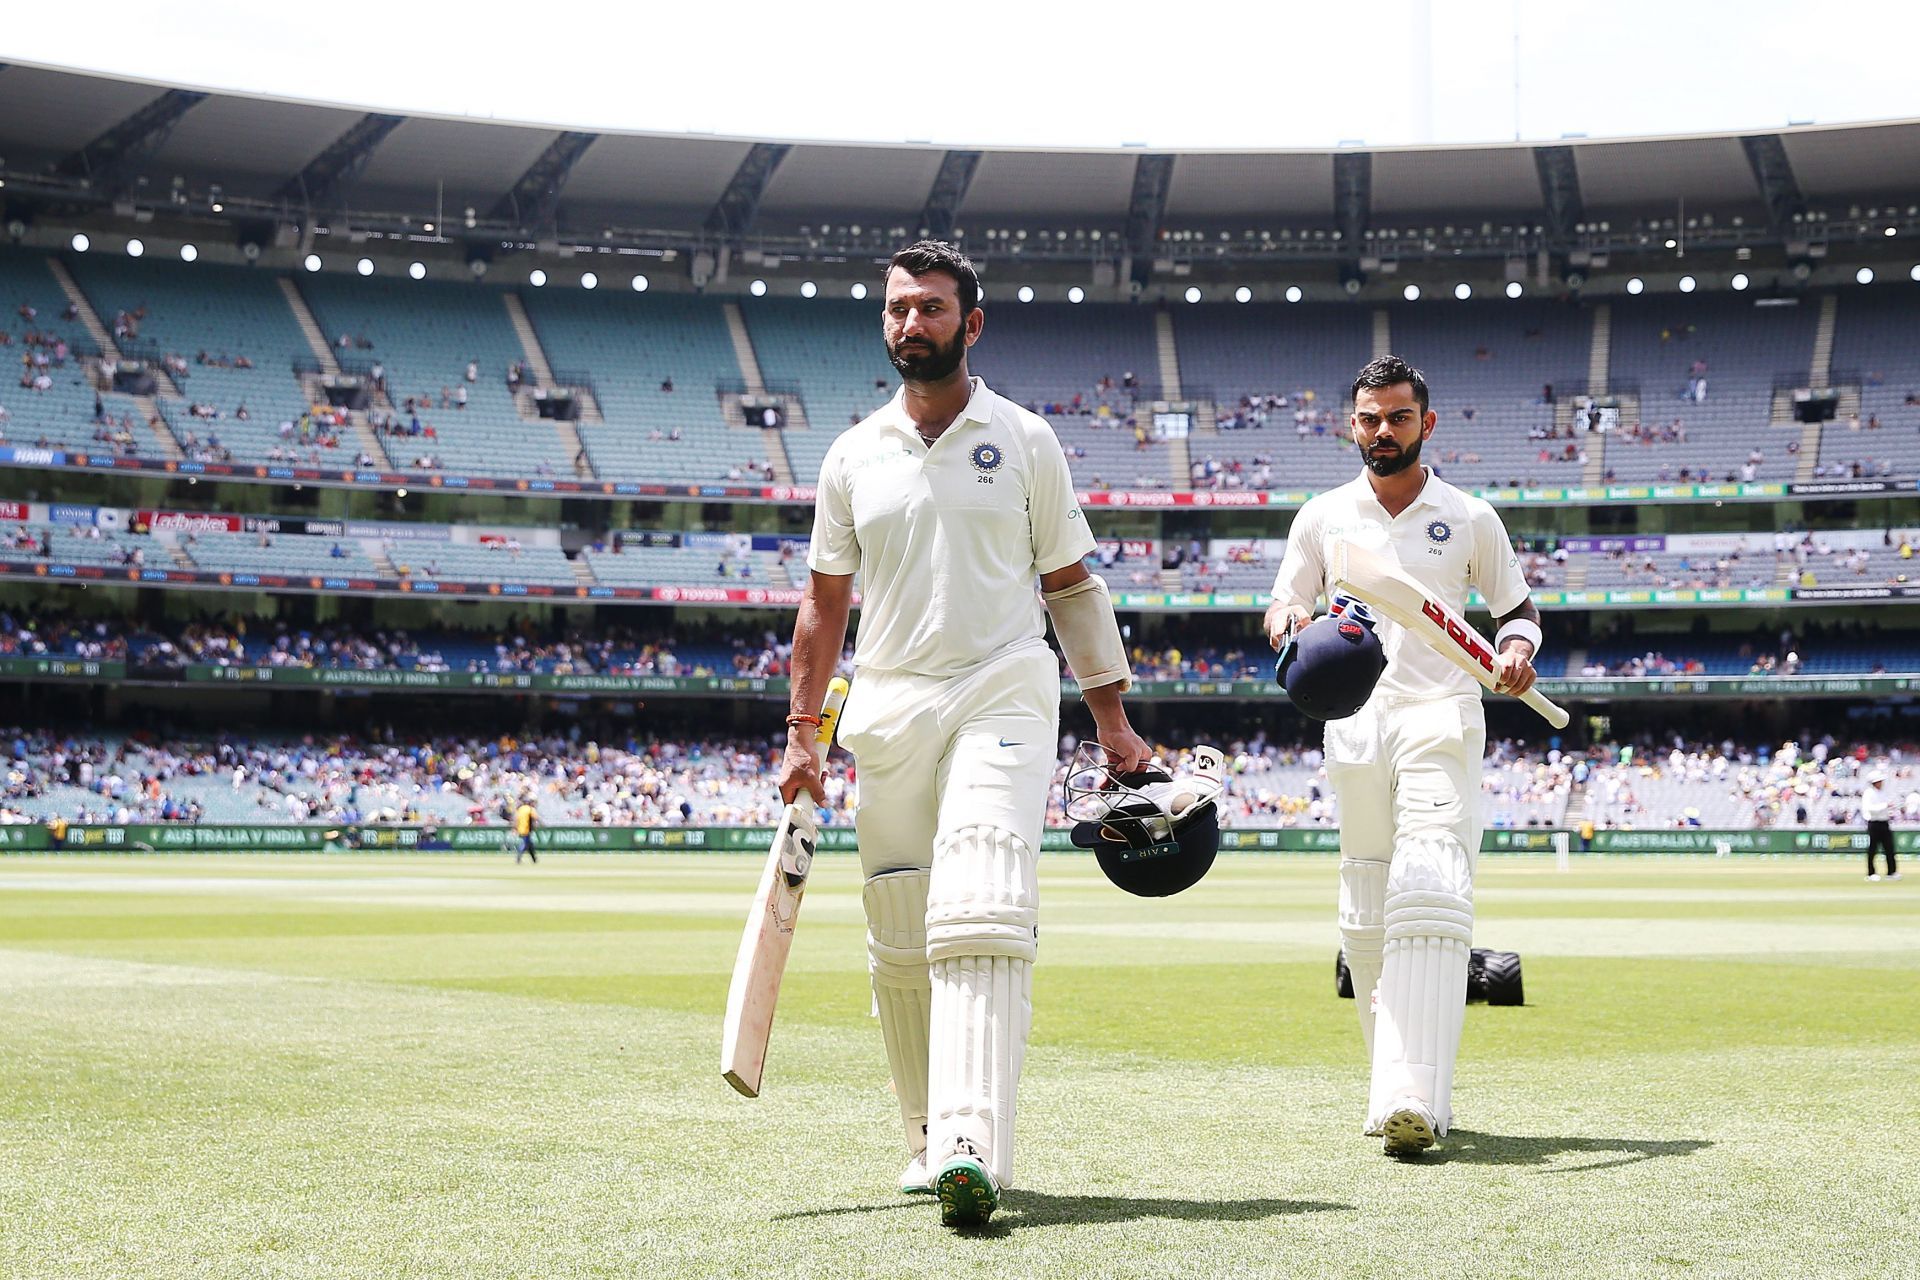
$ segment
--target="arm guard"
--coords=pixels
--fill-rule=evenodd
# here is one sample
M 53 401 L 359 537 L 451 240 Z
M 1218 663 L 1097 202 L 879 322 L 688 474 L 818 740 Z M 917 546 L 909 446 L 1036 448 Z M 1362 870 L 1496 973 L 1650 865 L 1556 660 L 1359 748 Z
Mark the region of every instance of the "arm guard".
M 1101 577 L 1090 574 L 1086 579 L 1053 592 L 1041 593 L 1063 652 L 1081 690 L 1119 683 L 1123 693 L 1132 685 L 1130 666 L 1120 634 L 1108 587 Z

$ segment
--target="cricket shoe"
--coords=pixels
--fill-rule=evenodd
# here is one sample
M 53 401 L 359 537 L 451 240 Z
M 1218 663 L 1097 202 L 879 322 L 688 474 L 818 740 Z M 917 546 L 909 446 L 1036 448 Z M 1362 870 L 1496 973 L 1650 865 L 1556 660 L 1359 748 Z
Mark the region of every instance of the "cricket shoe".
M 934 1181 L 933 1189 L 940 1203 L 942 1226 L 959 1228 L 983 1227 L 998 1206 L 999 1191 L 983 1157 L 971 1142 L 962 1139 L 957 1141 Z
M 926 1154 L 924 1150 L 914 1155 L 900 1175 L 899 1188 L 902 1195 L 929 1195 L 934 1193 L 933 1180 L 928 1168 Z
M 1383 1149 L 1385 1155 L 1402 1158 L 1416 1156 L 1434 1145 L 1436 1126 L 1430 1110 L 1422 1103 L 1410 1098 L 1397 1102 L 1382 1123 Z

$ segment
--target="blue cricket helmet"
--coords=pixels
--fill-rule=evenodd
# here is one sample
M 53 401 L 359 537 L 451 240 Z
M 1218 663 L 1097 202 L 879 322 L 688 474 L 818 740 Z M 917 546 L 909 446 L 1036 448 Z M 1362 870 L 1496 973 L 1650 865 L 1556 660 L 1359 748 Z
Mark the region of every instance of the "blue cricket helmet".
M 1300 629 L 1277 657 L 1275 681 L 1284 687 L 1294 705 L 1307 717 L 1324 722 L 1352 716 L 1366 703 L 1386 666 L 1385 653 L 1375 631 L 1374 618 L 1363 602 L 1345 596 L 1336 598 L 1331 612 Z

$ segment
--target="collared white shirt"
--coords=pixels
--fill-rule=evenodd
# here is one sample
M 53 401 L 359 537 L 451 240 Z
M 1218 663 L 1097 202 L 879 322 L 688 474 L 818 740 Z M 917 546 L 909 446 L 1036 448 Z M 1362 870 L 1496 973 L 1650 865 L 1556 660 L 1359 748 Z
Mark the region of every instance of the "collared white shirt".
M 1500 516 L 1488 502 L 1459 490 L 1428 470 L 1422 492 L 1399 516 L 1389 516 L 1374 493 L 1366 471 L 1348 483 L 1310 499 L 1294 519 L 1273 591 L 1273 599 L 1313 608 L 1316 597 L 1328 591 L 1327 572 L 1333 544 L 1346 540 L 1393 555 L 1402 567 L 1457 613 L 1465 614 L 1470 586 L 1478 588 L 1495 617 L 1509 613 L 1526 600 L 1530 591 Z M 1388 663 L 1375 692 L 1412 697 L 1478 693 L 1478 682 L 1423 642 L 1406 636 L 1404 629 L 1383 617 L 1376 626 Z
M 1069 468 L 1056 435 L 1046 420 L 1003 399 L 976 377 L 965 412 L 929 447 L 921 440 L 903 405 L 904 392 L 834 441 L 821 466 L 808 565 L 822 574 L 861 574 L 862 595 L 855 651 L 856 667 L 940 676 L 956 676 L 1011 650 L 1044 644 L 1044 611 L 1035 589 L 1038 576 L 1073 564 L 1096 548 L 1074 494 Z

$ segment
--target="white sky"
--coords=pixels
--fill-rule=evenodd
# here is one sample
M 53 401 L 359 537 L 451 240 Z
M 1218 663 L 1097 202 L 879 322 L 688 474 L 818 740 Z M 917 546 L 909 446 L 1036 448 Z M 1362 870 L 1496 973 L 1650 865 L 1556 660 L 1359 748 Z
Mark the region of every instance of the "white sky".
M 788 138 L 1036 146 L 1269 147 L 1513 140 L 1527 140 L 1746 129 L 1920 115 L 1920 91 L 1902 61 L 1920 42 L 1920 6 L 1765 0 L 1623 0 L 1595 5 L 1507 0 L 1362 0 L 1078 4 L 1043 0 L 982 0 L 945 8 L 856 0 L 805 5 L 746 0 L 699 3 L 558 4 L 336 0 L 318 5 L 196 0 L 173 6 L 98 0 L 80 21 L 9 22 L 0 38 L 0 59 L 82 67 L 173 82 L 383 108 L 611 128 Z M 1430 63 L 1419 58 L 1422 8 L 1432 31 Z M 1424 77 L 1431 76 L 1432 111 L 1422 111 Z M 1522 72 L 1515 96 L 1515 15 Z

